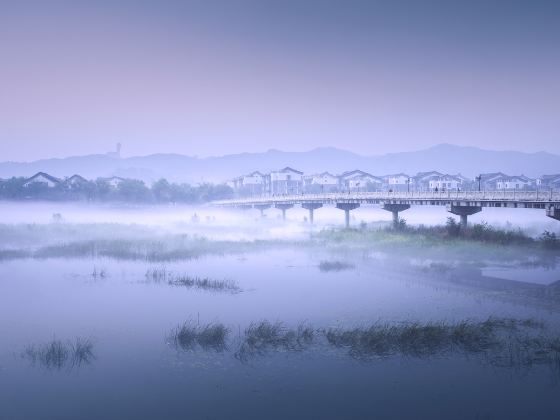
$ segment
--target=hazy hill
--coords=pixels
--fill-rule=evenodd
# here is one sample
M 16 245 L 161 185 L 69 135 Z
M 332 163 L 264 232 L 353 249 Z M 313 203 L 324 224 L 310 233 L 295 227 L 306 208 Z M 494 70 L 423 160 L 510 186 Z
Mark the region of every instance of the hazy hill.
M 512 174 L 523 174 L 534 177 L 551 173 L 560 173 L 560 156 L 544 152 L 528 153 L 509 151 L 492 151 L 471 147 L 464 147 L 442 144 L 424 150 L 373 156 L 365 156 L 334 148 L 319 148 L 305 152 L 285 152 L 277 150 L 271 150 L 261 153 L 241 153 L 218 157 L 198 158 L 175 154 L 162 154 L 125 158 L 119 158 L 109 155 L 92 155 L 71 157 L 60 159 L 45 159 L 27 163 L 11 162 L 0 163 L 0 177 L 5 178 L 13 176 L 29 176 L 39 171 L 43 171 L 59 177 L 68 176 L 77 173 L 87 178 L 115 175 L 142 179 L 148 182 L 164 177 L 174 181 L 200 182 L 205 181 L 220 182 L 241 174 L 257 170 L 264 172 L 288 166 L 310 173 L 328 170 L 334 173 L 355 169 L 361 169 L 377 175 L 404 172 L 412 175 L 420 171 L 436 170 L 448 173 L 461 173 L 472 178 L 479 173 L 499 171 Z

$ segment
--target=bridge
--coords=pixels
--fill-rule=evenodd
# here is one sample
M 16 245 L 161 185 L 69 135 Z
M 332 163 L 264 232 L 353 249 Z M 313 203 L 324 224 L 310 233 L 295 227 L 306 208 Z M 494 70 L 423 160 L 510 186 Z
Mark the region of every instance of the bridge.
M 350 220 L 350 212 L 362 205 L 376 205 L 392 213 L 395 226 L 399 221 L 399 213 L 417 205 L 427 206 L 446 206 L 448 212 L 460 216 L 462 225 L 466 226 L 468 216 L 478 213 L 485 207 L 539 209 L 545 211 L 546 216 L 560 221 L 560 192 L 528 191 L 505 191 L 464 191 L 416 192 L 347 192 L 316 194 L 286 195 L 254 197 L 216 201 L 212 202 L 213 205 L 224 207 L 253 208 L 260 210 L 263 215 L 265 210 L 273 207 L 281 210 L 283 219 L 286 220 L 286 211 L 298 205 L 309 211 L 309 222 L 313 223 L 314 211 L 326 205 L 331 205 L 345 212 L 345 225 L 349 228 Z

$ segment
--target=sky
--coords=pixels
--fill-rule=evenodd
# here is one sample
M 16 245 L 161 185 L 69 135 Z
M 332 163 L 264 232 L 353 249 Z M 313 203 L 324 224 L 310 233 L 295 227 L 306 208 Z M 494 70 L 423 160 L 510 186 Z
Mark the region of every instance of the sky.
M 0 1 L 0 160 L 28 161 L 36 159 L 108 152 L 120 141 L 125 156 L 167 153 L 207 156 L 275 149 L 297 151 L 329 146 L 369 155 L 422 149 L 442 142 L 497 150 L 544 151 L 560 154 L 560 1 L 475 0 L 463 1 L 288 0 L 120 1 Z

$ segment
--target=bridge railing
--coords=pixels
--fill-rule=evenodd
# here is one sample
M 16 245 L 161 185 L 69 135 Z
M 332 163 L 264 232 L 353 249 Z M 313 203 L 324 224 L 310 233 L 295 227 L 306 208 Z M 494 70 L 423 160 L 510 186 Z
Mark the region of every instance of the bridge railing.
M 407 200 L 462 201 L 486 201 L 517 202 L 560 203 L 560 192 L 532 191 L 451 191 L 429 192 L 347 192 L 291 195 L 274 195 L 215 201 L 211 204 L 228 206 L 232 205 L 275 204 L 275 203 L 330 202 L 380 200 Z

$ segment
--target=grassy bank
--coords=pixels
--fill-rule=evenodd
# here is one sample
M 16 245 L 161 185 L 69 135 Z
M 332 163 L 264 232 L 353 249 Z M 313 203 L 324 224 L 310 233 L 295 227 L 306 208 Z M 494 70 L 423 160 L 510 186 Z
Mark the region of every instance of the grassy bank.
M 473 225 L 463 230 L 452 218 L 446 225 L 434 226 L 408 226 L 403 222 L 396 228 L 325 229 L 318 232 L 311 231 L 307 239 L 300 240 L 276 239 L 248 240 L 217 240 L 195 235 L 172 233 L 159 229 L 135 225 L 113 224 L 90 224 L 0 225 L 0 260 L 23 258 L 109 258 L 158 262 L 195 259 L 207 255 L 224 255 L 263 251 L 279 248 L 318 248 L 338 251 L 367 250 L 377 250 L 395 255 L 408 252 L 423 256 L 444 253 L 449 257 L 480 259 L 491 255 L 500 258 L 526 258 L 529 254 L 560 255 L 560 240 L 555 233 L 547 232 L 536 238 L 530 237 L 518 229 L 499 229 L 483 223 Z M 340 268 L 326 262 L 325 270 Z

